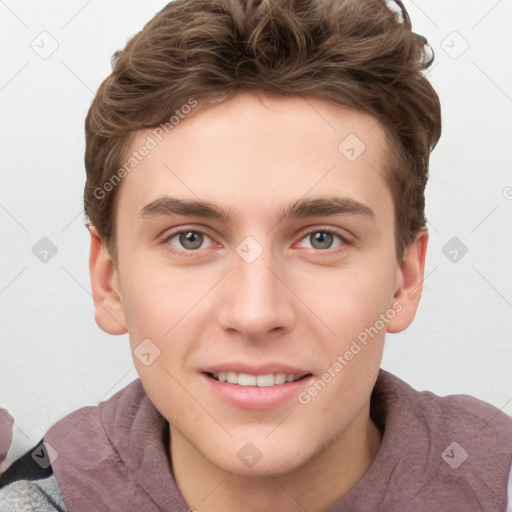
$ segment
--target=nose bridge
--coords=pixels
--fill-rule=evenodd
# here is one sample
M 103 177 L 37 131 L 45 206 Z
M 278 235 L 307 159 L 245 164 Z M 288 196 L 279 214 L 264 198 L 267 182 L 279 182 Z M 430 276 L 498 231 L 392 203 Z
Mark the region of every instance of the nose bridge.
M 233 259 L 233 269 L 226 277 L 219 319 L 223 328 L 236 330 L 251 338 L 257 338 L 276 328 L 289 328 L 290 324 L 293 319 L 290 293 L 278 277 L 281 273 L 281 266 L 270 247 L 261 243 L 252 237 L 246 237 L 237 247 Z

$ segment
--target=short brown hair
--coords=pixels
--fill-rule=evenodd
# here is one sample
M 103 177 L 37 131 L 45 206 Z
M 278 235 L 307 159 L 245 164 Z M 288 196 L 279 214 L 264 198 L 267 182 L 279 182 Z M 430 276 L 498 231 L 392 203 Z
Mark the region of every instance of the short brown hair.
M 401 1 L 393 2 L 399 9 L 391 9 L 386 0 L 174 0 L 154 16 L 112 59 L 112 71 L 99 88 L 86 118 L 86 140 L 85 163 L 87 178 L 84 195 L 85 213 L 111 251 L 115 254 L 115 235 L 114 214 L 117 188 L 113 178 L 122 179 L 122 164 L 134 135 L 140 129 L 154 128 L 168 122 L 174 113 L 193 98 L 205 105 L 219 103 L 242 91 L 256 91 L 294 96 L 307 95 L 370 113 L 384 126 L 389 143 L 388 182 L 395 205 L 395 240 L 397 259 L 402 260 L 404 250 L 414 239 L 419 229 L 427 224 L 424 213 L 424 191 L 428 176 L 429 157 L 441 134 L 441 115 L 439 98 L 422 71 L 431 65 L 434 55 L 425 38 L 412 32 L 410 19 Z

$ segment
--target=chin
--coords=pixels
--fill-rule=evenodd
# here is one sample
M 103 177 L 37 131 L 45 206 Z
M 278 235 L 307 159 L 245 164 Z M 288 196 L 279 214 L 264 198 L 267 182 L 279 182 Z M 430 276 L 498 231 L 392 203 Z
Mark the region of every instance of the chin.
M 220 450 L 202 454 L 214 465 L 224 470 L 241 476 L 264 477 L 270 475 L 280 475 L 292 472 L 308 462 L 314 453 L 312 449 L 308 450 L 303 442 L 289 438 L 285 441 L 271 442 L 263 440 L 254 442 L 236 442 L 224 452 L 229 455 L 219 458 Z

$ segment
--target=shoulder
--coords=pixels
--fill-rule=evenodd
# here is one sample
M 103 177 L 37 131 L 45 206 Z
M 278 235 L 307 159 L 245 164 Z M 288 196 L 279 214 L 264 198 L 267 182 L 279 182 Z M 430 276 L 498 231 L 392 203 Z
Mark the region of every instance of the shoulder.
M 512 418 L 496 407 L 472 396 L 464 394 L 456 394 L 444 396 L 440 396 L 430 391 L 419 391 L 397 377 L 382 370 L 377 385 L 379 396 L 386 402 L 387 408 L 402 414 L 406 411 L 421 425 L 436 437 L 454 436 L 459 439 L 476 440 L 480 442 L 495 443 L 497 446 L 504 442 L 503 449 L 512 456 Z
M 493 405 L 471 396 L 463 394 L 440 396 L 428 391 L 417 392 L 417 399 L 415 407 L 421 414 L 428 427 L 432 428 L 441 433 L 449 433 L 472 444 L 476 441 L 481 444 L 512 456 L 512 418 Z M 477 453 L 483 455 L 489 450 L 483 450 Z
M 57 481 L 53 474 L 48 477 L 37 480 L 18 480 L 0 489 L 0 512 L 66 512 L 66 510 Z
M 437 446 L 442 459 L 441 472 L 447 480 L 451 479 L 454 484 L 464 481 L 471 487 L 471 491 L 480 496 L 489 496 L 489 503 L 496 497 L 506 495 L 512 474 L 512 418 L 493 405 L 468 395 L 450 395 L 442 397 L 423 392 L 419 394 L 427 425 L 432 432 L 433 446 Z
M 484 504 L 483 510 L 502 510 L 507 498 L 507 485 L 510 481 L 512 454 L 512 418 L 493 405 L 468 395 L 454 395 L 440 396 L 428 391 L 418 391 L 397 377 L 387 372 L 381 371 L 376 387 L 374 410 L 376 416 L 385 426 L 383 445 L 386 440 L 388 463 L 394 467 L 394 485 L 405 492 L 409 505 L 418 510 L 434 509 L 443 510 L 459 509 L 458 504 L 471 510 L 479 504 Z M 408 489 L 404 489 L 405 481 Z

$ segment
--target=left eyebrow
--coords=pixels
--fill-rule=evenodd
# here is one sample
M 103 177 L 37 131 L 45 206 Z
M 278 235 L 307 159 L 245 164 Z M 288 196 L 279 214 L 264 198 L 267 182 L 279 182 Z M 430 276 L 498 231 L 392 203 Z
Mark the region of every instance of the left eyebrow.
M 351 215 L 362 215 L 374 219 L 375 215 L 372 209 L 366 205 L 350 198 L 333 196 L 309 199 L 301 199 L 282 209 L 278 221 L 280 222 L 286 219 L 313 216 L 324 216 L 340 214 Z

